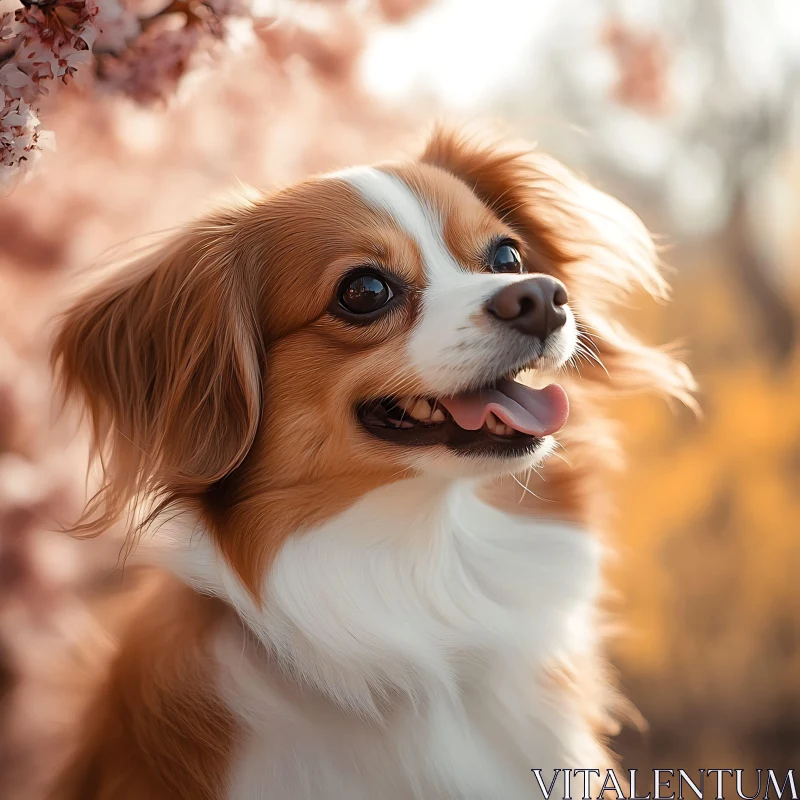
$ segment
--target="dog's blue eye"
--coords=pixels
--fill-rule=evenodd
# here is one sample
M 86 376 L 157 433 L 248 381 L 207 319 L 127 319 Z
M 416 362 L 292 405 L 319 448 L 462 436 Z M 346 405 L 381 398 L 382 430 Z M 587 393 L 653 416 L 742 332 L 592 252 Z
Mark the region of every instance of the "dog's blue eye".
M 519 252 L 512 246 L 508 244 L 501 244 L 494 252 L 491 267 L 492 271 L 496 273 L 520 273 L 523 271 L 521 259 Z
M 375 274 L 365 273 L 345 281 L 342 286 L 340 293 L 340 303 L 348 311 L 354 314 L 369 314 L 377 311 L 387 304 L 394 294 L 388 284 Z

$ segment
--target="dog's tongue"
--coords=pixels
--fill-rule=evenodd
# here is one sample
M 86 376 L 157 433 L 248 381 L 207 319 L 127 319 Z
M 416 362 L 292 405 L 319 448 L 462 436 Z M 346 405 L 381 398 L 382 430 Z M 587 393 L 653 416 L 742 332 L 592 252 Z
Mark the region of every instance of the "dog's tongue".
M 459 427 L 469 430 L 477 430 L 482 427 L 489 413 L 493 412 L 502 422 L 520 432 L 540 437 L 555 433 L 562 428 L 568 418 L 569 404 L 567 396 L 561 385 L 555 384 L 537 390 L 508 379 L 502 379 L 492 388 L 441 398 L 440 402 L 449 412 Z

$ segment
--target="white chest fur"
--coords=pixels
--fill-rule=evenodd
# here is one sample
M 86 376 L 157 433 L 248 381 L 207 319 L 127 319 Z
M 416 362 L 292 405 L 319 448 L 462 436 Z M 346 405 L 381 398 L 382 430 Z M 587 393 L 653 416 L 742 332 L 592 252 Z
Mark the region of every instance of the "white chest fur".
M 257 609 L 202 536 L 189 543 L 185 524 L 165 526 L 171 566 L 193 585 L 231 601 L 270 655 L 271 671 L 235 632 L 224 632 L 217 643 L 221 690 L 247 732 L 231 776 L 230 800 L 312 800 L 398 800 L 408 798 L 502 798 L 506 800 L 537 796 L 531 768 L 596 767 L 593 743 L 579 718 L 545 691 L 540 672 L 550 659 L 592 652 L 592 611 L 599 584 L 600 545 L 577 526 L 504 514 L 480 502 L 468 483 L 436 482 L 428 478 L 400 482 L 370 493 L 354 506 L 323 525 L 287 540 L 266 580 L 264 609 Z

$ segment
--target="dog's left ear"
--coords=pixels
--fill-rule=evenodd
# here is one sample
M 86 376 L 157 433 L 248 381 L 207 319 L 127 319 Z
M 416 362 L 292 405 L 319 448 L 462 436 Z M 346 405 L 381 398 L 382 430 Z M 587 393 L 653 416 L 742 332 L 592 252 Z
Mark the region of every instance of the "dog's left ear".
M 243 461 L 257 432 L 261 403 L 262 344 L 258 316 L 259 288 L 237 246 L 237 210 L 228 210 L 189 226 L 169 241 L 130 263 L 87 293 L 66 313 L 52 351 L 66 395 L 82 400 L 94 427 L 94 449 L 103 469 L 104 485 L 88 513 L 94 520 L 83 527 L 97 532 L 118 518 L 132 498 L 149 495 L 160 508 L 178 499 L 197 496 L 225 477 Z
M 585 182 L 552 158 L 534 148 L 512 145 L 497 138 L 480 138 L 446 130 L 436 130 L 419 160 L 446 170 L 463 181 L 474 193 L 518 233 L 524 247 L 523 258 L 535 271 L 555 274 L 567 284 L 578 327 L 581 346 L 589 351 L 588 363 L 581 365 L 581 377 L 619 392 L 655 390 L 693 406 L 694 382 L 688 368 L 664 350 L 642 344 L 616 320 L 629 294 L 640 288 L 658 298 L 668 297 L 668 285 L 662 276 L 653 242 L 642 221 L 628 207 Z

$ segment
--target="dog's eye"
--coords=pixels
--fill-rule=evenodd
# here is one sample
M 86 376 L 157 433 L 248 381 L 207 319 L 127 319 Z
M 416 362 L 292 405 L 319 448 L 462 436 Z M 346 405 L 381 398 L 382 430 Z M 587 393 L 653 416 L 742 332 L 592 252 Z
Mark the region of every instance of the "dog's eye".
M 523 272 L 522 264 L 520 255 L 516 248 L 508 244 L 502 244 L 495 249 L 492 260 L 491 268 L 494 273 L 519 273 Z
M 355 277 L 346 279 L 340 289 L 339 300 L 344 309 L 354 314 L 368 314 L 376 312 L 388 303 L 393 296 L 393 292 L 387 283 L 378 276 L 372 273 L 363 273 Z

